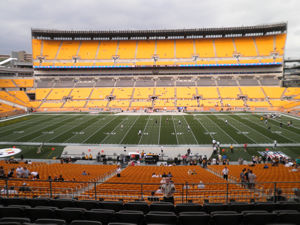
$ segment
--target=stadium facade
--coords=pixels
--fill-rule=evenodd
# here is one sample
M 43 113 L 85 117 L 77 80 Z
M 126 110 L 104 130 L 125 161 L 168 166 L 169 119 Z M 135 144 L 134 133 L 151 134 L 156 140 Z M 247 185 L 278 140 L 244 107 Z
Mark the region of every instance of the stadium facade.
M 1 94 L 1 99 L 15 103 L 11 107 L 26 106 L 38 111 L 94 111 L 185 110 L 189 111 L 230 110 L 269 110 L 298 112 L 300 88 L 286 88 L 282 87 L 284 56 L 287 28 L 286 22 L 278 24 L 238 27 L 171 30 L 105 31 L 79 31 L 32 29 L 32 51 L 34 78 L 18 79 L 1 79 L 1 85 L 4 89 Z

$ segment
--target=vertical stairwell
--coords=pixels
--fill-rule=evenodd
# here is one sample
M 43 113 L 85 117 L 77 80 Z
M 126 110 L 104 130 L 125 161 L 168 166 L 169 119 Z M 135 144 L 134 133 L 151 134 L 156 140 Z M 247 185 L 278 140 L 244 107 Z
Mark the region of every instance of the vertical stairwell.
M 280 99 L 283 99 L 284 95 L 285 97 L 285 93 L 287 90 L 287 88 L 285 88 L 284 91 L 283 91 L 281 96 Z
M 84 108 L 86 108 L 89 101 L 94 90 L 94 89 L 93 87 L 89 95 L 86 100 L 86 102 L 83 107 Z
M 252 37 L 252 39 L 254 43 L 257 54 L 258 57 L 259 55 L 259 51 L 254 37 Z
M 15 87 L 19 88 L 19 86 L 15 83 L 14 79 L 11 79 L 12 83 L 16 86 Z
M 129 108 L 130 108 L 132 103 L 135 91 L 135 89 L 134 87 L 130 98 Z
M 177 89 L 178 88 L 174 87 L 174 96 L 175 100 L 174 98 L 174 104 L 176 108 L 177 106 Z M 176 81 L 175 82 L 176 84 Z
M 98 55 L 100 47 L 100 45 L 101 41 L 100 40 L 97 47 L 96 54 L 94 60 L 93 66 L 97 65 L 95 64 L 95 60 L 97 60 Z
M 269 98 L 265 92 L 263 88 L 264 87 L 260 87 L 262 92 L 263 92 L 263 93 L 265 97 L 266 100 L 267 98 L 267 101 L 271 107 L 272 105 L 270 102 Z
M 67 97 L 71 97 L 70 96 L 73 90 L 72 88 L 67 96 Z M 67 101 L 65 101 L 60 108 L 63 108 L 65 104 Z

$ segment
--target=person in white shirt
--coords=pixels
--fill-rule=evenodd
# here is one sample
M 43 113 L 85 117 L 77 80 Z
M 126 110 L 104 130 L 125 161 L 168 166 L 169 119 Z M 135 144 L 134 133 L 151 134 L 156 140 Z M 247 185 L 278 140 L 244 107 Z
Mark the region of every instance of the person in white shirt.
M 174 204 L 174 198 L 173 196 L 175 192 L 176 191 L 175 186 L 171 181 L 169 177 L 166 177 L 165 180 L 166 183 L 161 186 L 161 189 L 164 197 L 164 201 L 166 202 L 170 202 Z
M 198 185 L 199 190 L 200 189 L 204 189 L 205 188 L 205 184 L 200 180 L 199 184 Z
M 222 170 L 223 178 L 226 180 L 228 180 L 229 169 L 225 166 L 226 167 Z

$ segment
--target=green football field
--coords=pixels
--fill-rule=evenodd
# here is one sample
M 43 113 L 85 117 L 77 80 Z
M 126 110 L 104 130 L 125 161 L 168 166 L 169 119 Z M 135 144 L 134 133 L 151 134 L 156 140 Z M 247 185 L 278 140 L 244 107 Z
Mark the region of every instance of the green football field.
M 124 115 L 102 114 L 65 114 L 34 114 L 6 121 L 0 122 L 0 144 L 9 144 L 14 143 L 19 144 L 31 142 L 32 143 L 67 143 L 90 144 L 100 144 L 167 145 L 199 145 L 212 144 L 212 137 L 222 144 L 272 144 L 276 139 L 278 143 L 289 143 L 295 145 L 300 144 L 300 119 L 287 115 L 283 115 L 279 118 L 268 120 L 268 124 L 260 120 L 260 114 L 244 113 L 209 113 L 181 115 Z M 287 121 L 292 121 L 293 125 L 288 128 Z M 282 129 L 280 126 L 281 121 L 283 125 Z

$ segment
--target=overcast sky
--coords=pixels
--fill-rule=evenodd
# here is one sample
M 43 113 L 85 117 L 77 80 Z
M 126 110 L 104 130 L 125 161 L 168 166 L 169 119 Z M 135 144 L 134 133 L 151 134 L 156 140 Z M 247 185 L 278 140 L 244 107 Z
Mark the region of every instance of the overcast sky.
M 286 49 L 286 57 L 300 57 L 300 0 L 179 0 L 1 0 L 0 13 L 0 54 L 9 54 L 13 50 L 24 50 L 31 53 L 31 28 L 64 29 L 79 30 L 77 29 L 104 30 L 127 29 L 156 29 L 189 28 L 219 27 L 256 25 L 283 22 L 288 22 L 288 31 Z

